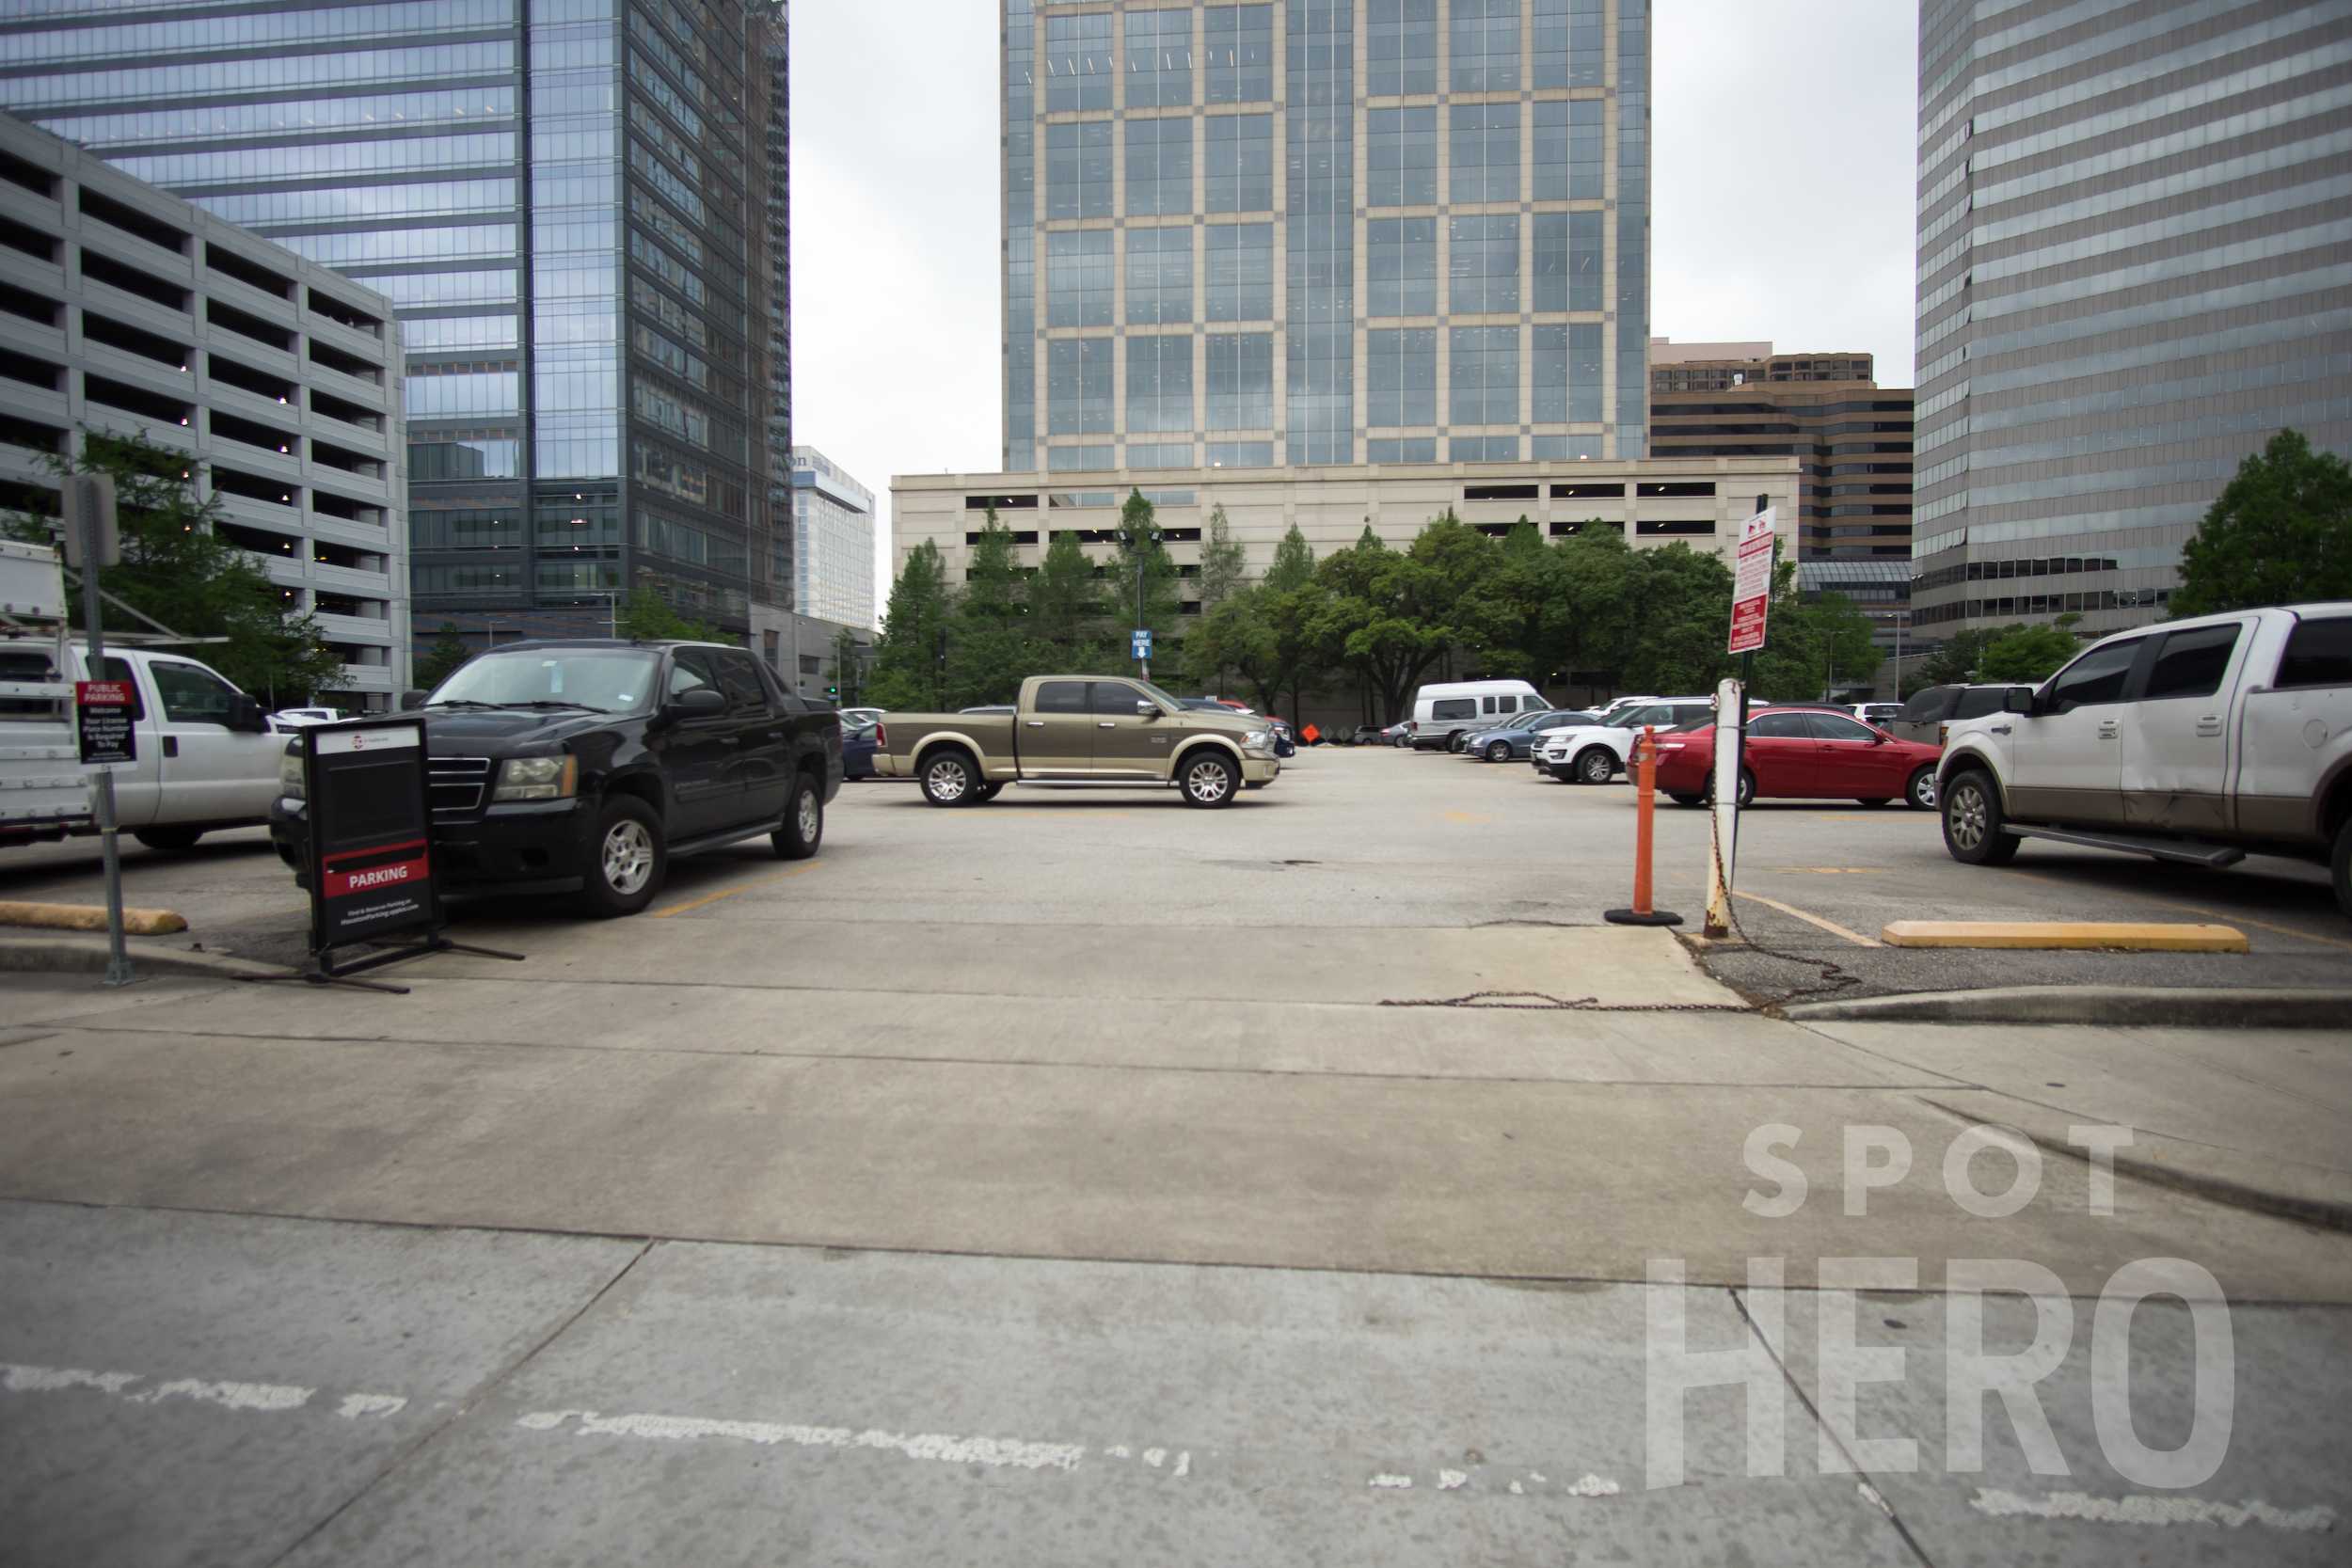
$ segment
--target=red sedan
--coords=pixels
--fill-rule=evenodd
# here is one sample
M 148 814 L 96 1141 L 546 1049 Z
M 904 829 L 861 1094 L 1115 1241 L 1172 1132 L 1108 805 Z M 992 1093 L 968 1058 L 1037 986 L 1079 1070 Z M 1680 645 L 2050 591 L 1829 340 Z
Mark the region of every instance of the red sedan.
M 1740 805 L 1757 798 L 1790 799 L 1852 798 L 1867 806 L 1883 805 L 1899 798 L 1916 810 L 1935 810 L 1938 747 L 1901 740 L 1845 715 L 1814 709 L 1757 708 L 1750 711 L 1740 785 Z M 1710 799 L 1715 735 L 1711 726 L 1666 733 L 1659 737 L 1658 785 L 1680 805 L 1699 806 Z

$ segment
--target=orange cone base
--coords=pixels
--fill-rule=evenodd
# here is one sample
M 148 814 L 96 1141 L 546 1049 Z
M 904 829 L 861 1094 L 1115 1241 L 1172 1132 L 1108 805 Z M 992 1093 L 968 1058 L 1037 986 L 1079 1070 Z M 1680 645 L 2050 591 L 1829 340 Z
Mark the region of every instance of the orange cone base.
M 1629 909 L 1605 911 L 1603 918 L 1608 923 L 1624 926 L 1649 927 L 1676 927 L 1683 924 L 1683 917 L 1677 913 L 1665 911 L 1639 911 Z

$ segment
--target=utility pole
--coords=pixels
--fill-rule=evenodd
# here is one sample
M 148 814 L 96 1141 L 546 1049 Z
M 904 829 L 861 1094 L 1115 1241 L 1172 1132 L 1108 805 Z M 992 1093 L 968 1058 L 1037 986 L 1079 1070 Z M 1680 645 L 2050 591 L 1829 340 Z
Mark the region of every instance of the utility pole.
M 1136 614 L 1133 626 L 1139 631 L 1147 628 L 1145 594 L 1145 559 L 1141 551 L 1146 539 L 1152 544 L 1158 544 L 1163 536 L 1161 531 L 1154 528 L 1147 531 L 1120 530 L 1120 536 L 1129 546 L 1136 560 Z M 1150 671 L 1148 658 L 1138 658 L 1140 677 L 1149 681 Z

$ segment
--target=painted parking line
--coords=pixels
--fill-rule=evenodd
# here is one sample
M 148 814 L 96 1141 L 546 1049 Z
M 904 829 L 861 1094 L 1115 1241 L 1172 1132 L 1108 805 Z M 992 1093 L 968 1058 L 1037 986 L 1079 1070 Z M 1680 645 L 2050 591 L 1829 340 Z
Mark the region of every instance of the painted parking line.
M 755 888 L 805 874 L 818 869 L 820 863 L 810 863 L 761 877 L 654 911 L 654 918 L 668 918 L 693 911 Z
M 1881 948 L 1881 942 L 1824 918 L 1808 912 L 1790 905 L 1749 891 L 1735 889 L 1735 895 L 1784 913 L 1856 945 L 1867 948 Z
M 2318 933 L 2239 914 L 2137 894 L 2127 895 L 2139 897 L 2154 907 L 2253 927 L 2303 942 L 2352 951 L 2352 940 Z M 2078 893 L 2083 890 L 2056 878 L 2012 869 L 2009 874 L 2047 886 Z

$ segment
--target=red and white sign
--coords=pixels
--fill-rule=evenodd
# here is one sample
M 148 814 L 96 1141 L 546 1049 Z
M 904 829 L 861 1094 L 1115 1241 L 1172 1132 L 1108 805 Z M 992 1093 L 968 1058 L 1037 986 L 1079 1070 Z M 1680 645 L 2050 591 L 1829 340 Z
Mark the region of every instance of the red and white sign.
M 1734 654 L 1751 653 L 1764 645 L 1773 571 L 1777 509 L 1768 508 L 1746 520 L 1742 525 L 1737 547 L 1734 595 L 1728 648 Z
M 415 725 L 380 725 L 351 731 L 330 731 L 316 736 L 316 750 L 320 755 L 344 755 L 365 752 L 375 752 L 415 748 L 421 745 L 421 729 Z
M 430 876 L 425 840 L 416 841 L 326 857 L 324 895 L 331 900 L 396 888 L 412 881 L 421 883 Z M 346 869 L 337 869 L 336 862 L 405 854 L 405 858 Z
M 85 770 L 106 771 L 135 763 L 135 692 L 130 681 L 75 681 L 74 686 L 78 758 Z

